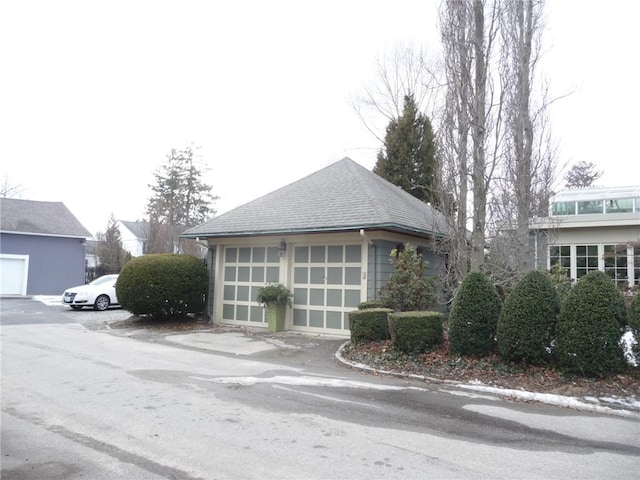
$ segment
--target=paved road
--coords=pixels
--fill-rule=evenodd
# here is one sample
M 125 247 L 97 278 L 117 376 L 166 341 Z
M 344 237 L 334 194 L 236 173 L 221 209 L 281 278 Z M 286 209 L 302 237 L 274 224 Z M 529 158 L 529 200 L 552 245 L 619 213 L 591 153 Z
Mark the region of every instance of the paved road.
M 231 331 L 208 336 L 209 345 L 183 344 L 177 334 L 159 335 L 141 331 L 105 330 L 105 319 L 129 316 L 121 310 L 76 312 L 30 300 L 2 300 L 1 320 L 2 374 L 2 479 L 128 479 L 363 478 L 505 478 L 622 478 L 633 478 L 640 469 L 640 420 L 577 412 L 549 406 L 507 402 L 488 395 L 478 395 L 455 388 L 361 374 L 337 364 L 332 355 L 341 339 L 298 335 L 254 336 Z

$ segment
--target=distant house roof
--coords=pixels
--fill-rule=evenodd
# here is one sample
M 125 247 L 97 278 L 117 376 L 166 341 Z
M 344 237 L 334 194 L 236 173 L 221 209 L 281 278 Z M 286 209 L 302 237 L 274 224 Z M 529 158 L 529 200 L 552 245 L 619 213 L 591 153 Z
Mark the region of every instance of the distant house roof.
M 445 217 L 440 212 L 348 158 L 345 158 L 308 176 L 206 222 L 185 232 L 183 237 L 219 237 L 341 231 L 349 231 L 363 229 L 380 229 L 431 235 L 446 235 L 447 229 Z
M 148 234 L 148 222 L 138 222 L 126 221 L 120 220 L 120 223 L 126 227 L 135 237 L 141 240 L 147 240 Z
M 62 202 L 50 202 L 5 198 L 0 198 L 0 231 L 4 233 L 11 233 L 89 238 L 93 235 L 84 227 Z

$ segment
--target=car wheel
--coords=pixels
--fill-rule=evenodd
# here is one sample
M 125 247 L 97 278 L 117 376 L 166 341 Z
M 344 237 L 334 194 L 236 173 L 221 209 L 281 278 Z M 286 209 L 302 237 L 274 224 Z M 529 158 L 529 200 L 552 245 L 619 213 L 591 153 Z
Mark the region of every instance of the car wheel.
M 71 309 L 78 311 L 82 309 L 82 306 L 74 305 L 70 305 Z
M 106 295 L 102 295 L 98 296 L 94 304 L 94 310 L 102 311 L 106 310 L 109 306 L 110 302 L 109 297 Z

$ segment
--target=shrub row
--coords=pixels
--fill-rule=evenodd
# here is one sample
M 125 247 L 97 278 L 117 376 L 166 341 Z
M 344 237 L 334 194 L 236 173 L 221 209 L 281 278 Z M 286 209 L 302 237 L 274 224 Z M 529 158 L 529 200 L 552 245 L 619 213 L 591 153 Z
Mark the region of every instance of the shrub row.
M 391 309 L 385 308 L 364 308 L 349 313 L 351 336 L 351 343 L 356 344 L 385 341 L 391 339 L 394 348 L 404 353 L 413 354 L 425 352 L 441 344 L 443 337 L 443 315 L 438 312 L 417 311 L 413 312 L 395 312 Z
M 550 276 L 539 271 L 531 271 L 523 278 L 506 298 L 503 306 L 496 290 L 485 275 L 478 272 L 470 273 L 463 282 L 453 302 L 449 319 L 449 336 L 452 351 L 466 355 L 487 355 L 497 350 L 505 360 L 530 364 L 546 364 L 554 362 L 567 371 L 589 376 L 600 376 L 624 369 L 625 360 L 621 337 L 627 325 L 626 309 L 623 296 L 605 272 L 593 271 L 581 278 L 573 288 L 561 291 L 564 297 L 562 301 Z M 637 294 L 629 310 L 629 327 L 638 339 L 640 310 Z

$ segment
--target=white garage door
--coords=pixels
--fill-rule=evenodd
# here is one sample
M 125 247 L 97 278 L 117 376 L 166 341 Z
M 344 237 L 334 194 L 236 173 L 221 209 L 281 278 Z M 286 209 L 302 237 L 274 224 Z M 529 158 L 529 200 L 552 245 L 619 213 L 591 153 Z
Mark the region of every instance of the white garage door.
M 0 256 L 0 294 L 7 295 L 26 295 L 27 289 L 28 267 L 29 255 L 14 255 L 4 254 Z
M 280 259 L 277 247 L 262 247 L 226 247 L 224 253 L 222 320 L 227 323 L 250 324 L 256 326 L 266 326 L 265 309 L 256 300 L 258 290 L 267 283 L 279 282 Z
M 348 312 L 355 310 L 361 301 L 362 277 L 361 245 L 327 245 L 313 246 L 296 246 L 294 250 L 293 277 L 294 302 L 293 309 L 293 329 L 312 331 L 322 331 L 329 333 L 343 334 L 349 331 Z

